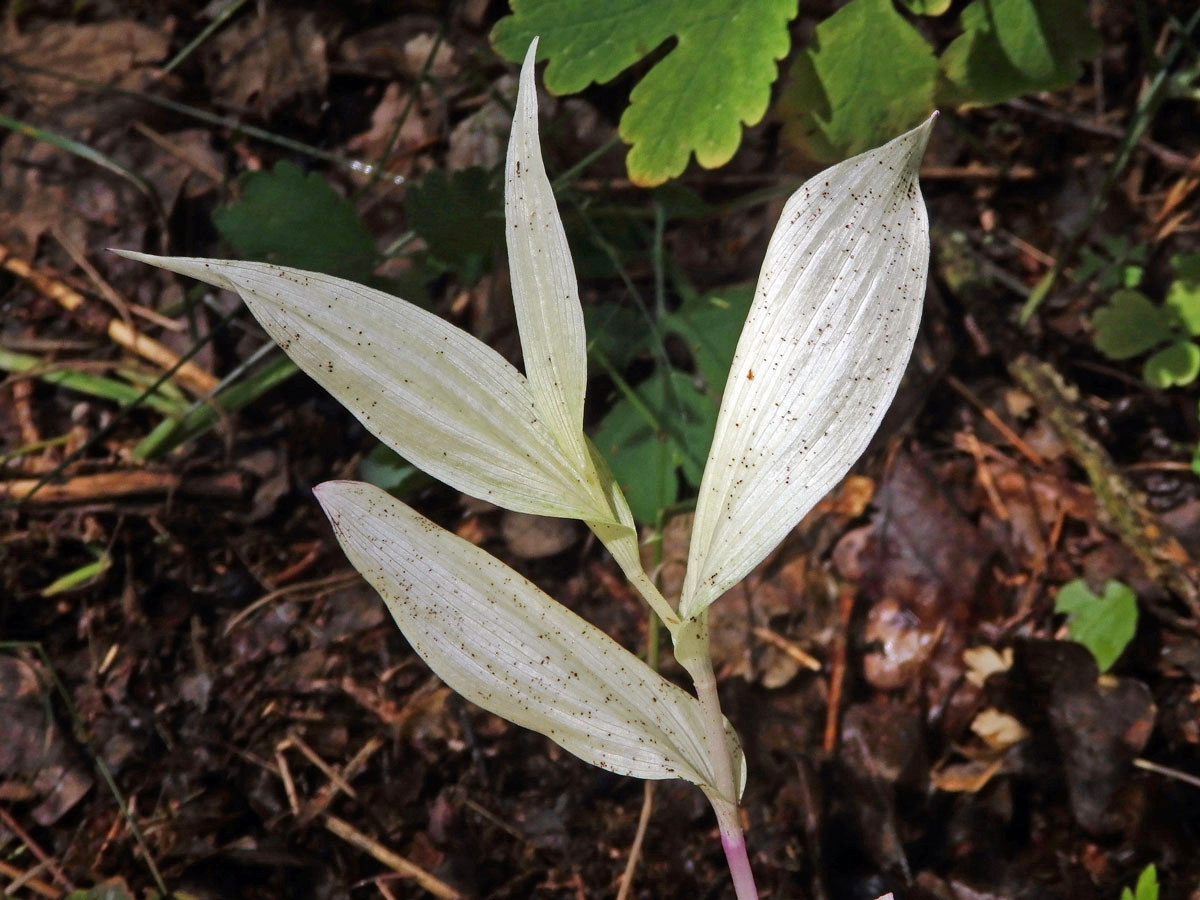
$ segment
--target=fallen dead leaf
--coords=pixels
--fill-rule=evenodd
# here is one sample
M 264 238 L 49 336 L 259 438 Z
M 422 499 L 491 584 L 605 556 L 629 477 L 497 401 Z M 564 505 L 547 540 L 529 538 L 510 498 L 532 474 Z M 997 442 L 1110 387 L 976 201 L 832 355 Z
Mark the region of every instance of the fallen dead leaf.
M 579 539 L 579 531 L 575 522 L 567 519 L 546 517 L 510 511 L 505 511 L 501 521 L 501 533 L 509 548 L 520 559 L 539 559 L 554 556 L 572 546 Z
M 994 776 L 1002 770 L 1004 763 L 1002 758 L 971 760 L 966 762 L 946 764 L 933 770 L 930 775 L 931 782 L 939 790 L 951 793 L 976 793 L 988 784 Z
M 329 74 L 326 56 L 327 42 L 313 12 L 294 15 L 267 6 L 260 14 L 241 18 L 220 31 L 210 44 L 207 51 L 210 85 L 214 99 L 240 109 L 254 109 L 264 117 L 302 96 L 312 97 L 312 105 L 296 104 L 291 107 L 292 115 L 315 120 L 318 113 L 317 104 L 325 95 Z
M 412 171 L 414 153 L 432 142 L 434 131 L 424 115 L 419 102 L 409 105 L 409 93 L 411 89 L 393 81 L 386 88 L 372 115 L 370 128 L 347 141 L 347 150 L 372 160 L 384 159 L 383 166 L 389 173 L 408 176 Z M 399 133 L 395 133 L 397 123 L 401 123 Z
M 130 20 L 116 20 L 84 26 L 73 22 L 54 22 L 28 34 L 15 36 L 8 50 L 14 62 L 68 75 L 76 79 L 131 87 L 129 72 L 163 60 L 169 48 L 169 33 L 148 28 Z M 33 105 L 52 107 L 67 103 L 88 89 L 73 81 L 15 69 L 7 90 L 22 94 Z
M 979 712 L 971 724 L 971 730 L 982 739 L 989 749 L 996 751 L 1003 751 L 1027 738 L 1030 734 L 1015 717 L 990 707 Z
M 971 684 L 977 687 L 982 687 L 991 675 L 1008 671 L 1012 667 L 1013 657 L 1012 647 L 1006 647 L 1001 652 L 990 646 L 980 646 L 967 649 L 963 651 L 962 657 L 967 669 L 965 677 Z

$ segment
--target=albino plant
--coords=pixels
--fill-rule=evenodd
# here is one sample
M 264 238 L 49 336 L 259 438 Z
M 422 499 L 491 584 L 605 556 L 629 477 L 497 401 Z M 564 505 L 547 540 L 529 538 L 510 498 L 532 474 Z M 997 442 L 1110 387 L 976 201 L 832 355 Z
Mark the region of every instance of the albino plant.
M 694 680 L 696 697 L 685 692 L 484 550 L 444 530 L 377 487 L 349 481 L 326 482 L 314 490 L 350 560 L 379 592 L 412 647 L 449 686 L 486 710 L 539 732 L 595 766 L 646 779 L 682 778 L 701 787 L 714 808 L 738 899 L 757 898 L 738 813 L 746 768 L 736 735 L 720 711 L 709 648 L 706 608 L 754 567 L 849 469 L 870 440 L 898 386 L 918 329 L 928 261 L 928 226 L 916 174 L 933 120 L 879 148 L 832 167 L 806 183 L 789 200 L 770 243 L 750 312 L 733 360 L 697 502 L 686 579 L 677 605 L 664 598 L 641 566 L 635 524 L 620 489 L 582 427 L 587 365 L 583 321 L 573 264 L 539 147 L 533 42 L 524 61 L 508 155 L 505 209 L 512 285 L 525 367 L 524 376 L 492 349 L 429 312 L 381 292 L 326 275 L 249 262 L 122 254 L 236 292 L 284 350 L 390 448 L 458 490 L 513 510 L 585 520 L 668 630 L 678 659 Z

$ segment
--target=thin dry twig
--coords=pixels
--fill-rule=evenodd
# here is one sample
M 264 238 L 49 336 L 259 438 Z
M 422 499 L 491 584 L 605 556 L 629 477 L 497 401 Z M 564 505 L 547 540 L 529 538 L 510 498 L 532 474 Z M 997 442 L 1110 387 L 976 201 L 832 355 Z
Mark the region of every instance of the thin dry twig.
M 281 744 L 281 749 L 286 749 L 287 746 L 293 746 L 325 775 L 327 779 L 350 797 L 357 799 L 357 793 L 349 783 L 331 766 L 322 758 L 297 734 L 293 733 Z
M 801 666 L 811 671 L 818 672 L 822 670 L 822 663 L 817 659 L 803 650 L 794 643 L 766 626 L 755 626 L 752 630 L 753 634 L 760 639 L 778 648 Z
M 0 806 L 0 822 L 22 842 L 57 883 L 67 890 L 74 890 L 74 885 L 54 860 L 47 854 L 39 846 L 4 808 Z
M 274 753 L 279 775 L 283 783 L 286 795 L 294 816 L 299 817 L 300 813 L 300 806 L 298 796 L 293 779 L 291 775 L 284 751 L 290 742 L 290 738 L 286 738 L 276 746 Z
M 645 781 L 643 785 L 643 800 L 634 839 L 631 845 L 626 865 L 620 877 L 616 900 L 627 900 L 633 884 L 634 877 L 640 858 L 642 848 L 649 821 L 653 811 L 653 801 L 656 782 L 652 781 Z
M 954 444 L 957 448 L 966 450 L 973 458 L 975 462 L 977 478 L 997 517 L 1002 521 L 1009 521 L 1011 514 L 998 491 L 980 441 L 972 432 L 961 432 L 954 435 Z
M 37 873 L 43 868 L 42 863 L 27 871 L 23 871 L 19 868 L 4 860 L 0 860 L 0 874 L 13 880 L 3 889 L 6 895 L 14 893 L 21 887 L 25 887 L 50 900 L 57 900 L 63 895 L 63 891 L 37 877 Z
M 231 617 L 223 629 L 223 636 L 227 636 L 248 618 L 261 608 L 281 598 L 308 591 L 318 592 L 332 590 L 352 584 L 361 577 L 356 571 L 348 570 L 328 576 L 279 588 L 264 595 Z
M 823 750 L 830 755 L 836 750 L 839 727 L 840 706 L 847 666 L 847 653 L 848 637 L 857 591 L 853 584 L 846 584 L 841 586 L 838 599 L 838 630 L 832 653 L 826 716 L 823 738 Z
M 1044 466 L 1044 462 L 1040 455 L 1032 448 L 1004 422 L 992 409 L 981 401 L 970 388 L 955 376 L 948 374 L 945 377 L 946 382 L 952 389 L 976 408 L 989 424 L 999 432 L 1011 445 L 1034 465 L 1040 468 Z
M 342 769 L 342 778 L 348 782 L 362 772 L 373 755 L 385 746 L 385 741 L 376 735 L 368 740 Z M 315 797 L 306 804 L 298 815 L 299 821 L 303 823 L 315 818 L 324 812 L 340 790 L 340 786 L 331 780 L 320 788 Z
M 114 342 L 166 370 L 176 367 L 172 378 L 196 396 L 207 396 L 217 388 L 219 380 L 192 362 L 180 363 L 178 355 L 157 341 L 139 333 L 119 318 L 107 319 L 104 330 Z M 0 244 L 0 266 L 14 275 L 24 280 L 45 296 L 55 301 L 69 311 L 77 311 L 85 304 L 85 298 L 60 280 L 44 274 L 13 255 L 9 249 Z
M 448 884 L 417 865 L 393 852 L 356 829 L 344 820 L 328 814 L 325 818 L 325 827 L 331 832 L 357 848 L 367 853 L 382 864 L 403 875 L 410 878 L 428 892 L 443 900 L 463 900 L 462 895 Z
M 1174 768 L 1165 766 L 1142 758 L 1135 758 L 1132 763 L 1135 767 L 1177 780 L 1200 789 L 1200 777 Z
M 143 494 L 183 493 L 188 495 L 230 499 L 239 497 L 244 493 L 245 483 L 242 474 L 233 472 L 209 476 L 184 476 L 175 472 L 153 472 L 141 470 L 129 470 L 77 476 L 55 483 L 46 483 L 24 502 L 28 504 L 47 504 L 107 501 Z M 23 500 L 41 483 L 35 479 L 14 479 L 0 482 L 0 499 Z

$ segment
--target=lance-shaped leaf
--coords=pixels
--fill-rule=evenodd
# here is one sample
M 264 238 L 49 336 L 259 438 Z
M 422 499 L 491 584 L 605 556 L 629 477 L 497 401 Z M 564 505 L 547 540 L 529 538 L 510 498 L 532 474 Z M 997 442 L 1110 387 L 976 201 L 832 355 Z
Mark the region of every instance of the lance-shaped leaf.
M 538 133 L 538 111 L 534 73 L 537 39 L 532 40 L 521 70 L 517 102 L 506 162 L 505 210 L 506 230 L 513 295 L 526 375 L 537 411 L 558 442 L 561 450 L 585 470 L 591 465 L 582 430 L 587 369 L 584 323 L 572 258 L 550 182 L 544 168 Z
M 698 700 L 669 682 L 605 634 L 541 592 L 538 588 L 482 549 L 442 529 L 380 489 L 362 482 L 324 482 L 315 491 L 348 558 L 383 598 L 412 647 L 449 686 L 479 706 L 547 736 L 579 758 L 615 772 L 650 779 L 681 778 L 715 791 Z M 739 748 L 732 743 L 736 770 L 744 770 Z
M 752 569 L 850 468 L 873 436 L 898 387 L 915 340 L 925 291 L 929 249 L 927 218 L 918 183 L 918 167 L 934 120 L 929 121 L 881 147 L 831 167 L 808 181 L 788 201 L 767 251 L 754 299 L 733 360 L 699 494 L 680 609 L 683 619 L 695 616 Z
M 261 324 L 297 364 L 342 403 L 380 440 L 433 476 L 466 493 L 518 511 L 607 522 L 614 521 L 602 488 L 563 452 L 536 409 L 527 380 L 499 354 L 463 330 L 414 305 L 380 291 L 330 276 L 262 263 L 161 257 L 119 250 L 120 254 L 239 293 Z

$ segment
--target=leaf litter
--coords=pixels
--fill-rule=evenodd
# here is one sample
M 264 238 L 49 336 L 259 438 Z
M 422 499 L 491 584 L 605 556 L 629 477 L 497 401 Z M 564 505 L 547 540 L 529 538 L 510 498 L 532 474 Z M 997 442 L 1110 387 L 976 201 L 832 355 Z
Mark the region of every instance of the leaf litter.
M 861 464 L 862 503 L 835 493 L 737 590 L 712 607 L 723 690 L 752 760 L 748 799 L 756 864 L 776 896 L 875 896 L 909 879 L 912 897 L 1115 896 L 1153 860 L 1165 885 L 1196 883 L 1194 789 L 1136 765 L 1143 759 L 1193 773 L 1200 746 L 1200 650 L 1174 599 L 1146 576 L 1103 513 L 1096 491 L 1035 402 L 1011 403 L 1012 382 L 995 366 L 1030 343 L 971 302 L 935 247 L 942 299 L 928 328 L 982 328 L 992 352 L 975 357 L 969 334 L 942 361 L 994 417 L 937 381 L 920 391 L 914 424 Z M 92 764 L 107 765 L 173 888 L 235 896 L 352 896 L 352 886 L 387 870 L 319 824 L 331 813 L 477 898 L 602 895 L 618 876 L 641 798 L 636 790 L 453 698 L 431 680 L 339 559 L 305 489 L 333 473 L 351 474 L 374 445 L 356 422 L 297 380 L 161 464 L 182 471 L 217 475 L 246 460 L 241 500 L 221 503 L 185 493 L 5 510 L 0 620 L 4 638 L 41 641 L 89 736 L 80 737 L 43 661 L 28 649 L 4 651 L 1 702 L 14 733 L 0 751 L 0 792 L 28 835 L 79 883 L 119 876 L 140 889 L 151 885 L 132 836 Z M 420 71 L 406 48 L 431 27 L 426 13 L 405 22 L 404 56 L 377 70 L 340 50 L 363 26 L 284 28 L 270 3 L 235 22 L 184 65 L 188 99 L 314 140 L 323 122 L 343 150 L 374 156 Z M 13 81 L 2 112 L 86 140 L 151 181 L 170 216 L 171 245 L 213 251 L 210 214 L 225 201 L 212 175 L 312 162 L 248 142 L 244 137 L 121 101 L 163 141 L 129 131 L 77 84 L 33 76 Z M 81 249 L 117 245 L 159 250 L 159 227 L 136 188 L 42 143 L 9 132 L 0 151 L 6 251 L 90 292 L 98 290 L 53 235 Z M 1200 551 L 1195 486 L 1169 467 L 1182 440 L 1195 440 L 1192 395 L 1158 394 L 1072 363 L 1089 349 L 1082 292 L 1048 318 L 1035 344 L 1079 385 L 1085 428 L 1109 440 L 1126 479 L 1148 492 L 1189 553 Z M 646 625 L 609 564 L 573 536 L 527 533 L 509 518 L 436 488 L 421 495 L 425 513 L 523 564 L 539 586 L 634 647 Z M 429 73 L 448 91 L 445 111 L 400 139 L 419 171 L 497 162 L 506 130 L 504 67 L 472 57 L 491 24 L 450 23 L 453 68 L 441 53 Z M 21 59 L 131 88 L 151 85 L 155 67 L 204 25 L 185 16 L 174 24 L 22 22 Z M 960 184 L 928 185 L 932 219 L 958 231 L 975 254 L 1023 279 L 1038 263 L 1004 234 L 1045 249 L 1055 244 L 1038 192 L 1014 182 Z M 704 821 L 690 793 L 662 783 L 637 886 L 644 896 L 699 896 L 721 868 L 705 837 L 681 826 Z M 1053 612 L 1053 589 L 1079 575 L 1098 591 L 1110 577 L 1130 584 L 1143 605 L 1134 638 L 1108 677 Z M 6 454 L 36 436 L 80 442 L 107 427 L 112 407 L 39 383 L 25 396 L 9 381 L 0 411 L 0 441 Z M 83 362 L 127 360 L 10 270 L 3 341 Z M 1021 111 L 967 116 L 989 165 L 1091 159 L 1098 139 Z M 766 238 L 754 212 L 667 229 L 706 291 L 745 281 L 736 247 Z M 209 331 L 211 307 L 113 260 L 88 252 L 93 264 L 129 301 Z M 117 424 L 69 472 L 113 471 L 154 419 L 142 411 Z M 108 547 L 116 565 L 97 582 L 50 600 L 35 599 L 42 587 L 88 560 L 92 545 Z M 1181 182 L 1147 156 L 1122 208 L 1131 216 L 1154 216 L 1156 191 Z M 243 322 L 196 358 L 221 375 L 261 339 Z M 403 211 L 359 202 L 380 249 L 404 234 Z M 445 268 L 428 279 L 440 311 L 449 311 L 463 270 Z M 464 317 L 506 328 L 504 315 L 489 315 L 487 281 Z M 1094 98 L 1083 87 L 1062 96 L 1066 112 L 1085 121 Z M 675 596 L 672 547 L 686 542 L 686 528 L 663 543 L 663 584 Z M 623 299 L 616 280 L 588 288 L 585 305 Z M 1002 282 L 985 277 L 974 285 L 995 306 L 1010 301 Z M 946 136 L 937 161 L 975 159 Z M 595 129 L 615 127 L 614 110 L 596 99 Z M 51 466 L 66 456 L 54 445 L 27 455 Z M 715 201 L 738 187 L 695 181 Z M 1059 191 L 1068 174 L 1051 164 L 1042 178 Z M 758 131 L 742 136 L 751 153 L 769 154 Z M 824 748 L 832 698 L 837 742 Z M 356 187 L 320 168 L 344 197 Z M 263 446 L 287 449 L 250 465 Z M 1040 454 L 1035 465 L 1009 435 Z M 552 176 L 577 157 L 552 159 Z M 1132 102 L 1114 86 L 1110 104 Z

